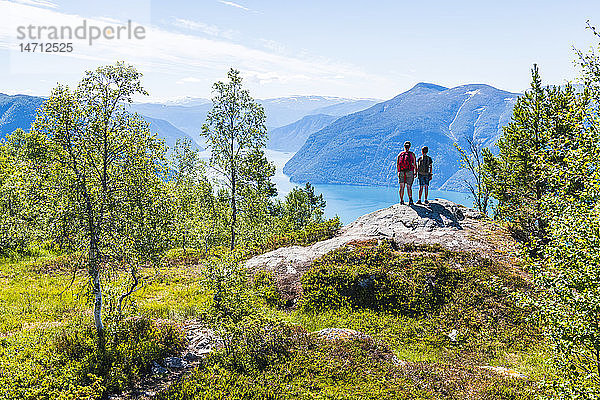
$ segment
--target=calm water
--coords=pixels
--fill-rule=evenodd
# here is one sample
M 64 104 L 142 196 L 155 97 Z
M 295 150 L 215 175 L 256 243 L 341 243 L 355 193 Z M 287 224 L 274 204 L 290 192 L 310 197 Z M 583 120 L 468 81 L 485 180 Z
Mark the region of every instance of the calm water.
M 325 212 L 327 217 L 338 215 L 344 224 L 348 224 L 360 216 L 389 206 L 398 202 L 398 187 L 343 185 L 336 185 L 327 184 L 323 185 L 315 185 L 315 193 L 322 193 L 327 203 Z M 286 162 L 292 157 L 294 153 L 266 150 L 267 157 L 276 164 L 277 168 L 274 180 L 277 186 L 280 197 L 284 197 L 297 184 L 290 182 L 289 178 L 281 172 Z M 447 191 L 429 190 L 429 199 L 444 198 L 466 206 L 471 207 L 472 201 L 469 195 L 465 193 Z M 418 186 L 416 183 L 413 187 L 413 199 L 418 199 Z M 407 201 L 407 196 L 405 192 L 405 201 Z

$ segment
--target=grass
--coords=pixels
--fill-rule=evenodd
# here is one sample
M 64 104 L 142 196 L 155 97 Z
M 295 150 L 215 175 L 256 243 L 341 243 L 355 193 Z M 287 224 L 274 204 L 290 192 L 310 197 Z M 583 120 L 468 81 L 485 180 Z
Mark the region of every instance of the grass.
M 251 321 L 280 321 L 275 326 L 287 326 L 280 337 L 294 336 L 283 344 L 263 343 L 267 339 L 246 340 L 254 330 L 238 323 L 238 336 L 232 340 L 238 359 L 246 360 L 241 366 L 232 361 L 232 351 L 218 353 L 200 368 L 163 395 L 163 399 L 260 398 L 347 398 L 410 399 L 445 398 L 525 399 L 542 392 L 538 384 L 555 376 L 550 354 L 536 325 L 527 319 L 528 311 L 518 305 L 513 294 L 527 290 L 527 283 L 521 274 L 473 255 L 447 252 L 437 247 L 404 248 L 396 251 L 372 243 L 328 254 L 314 264 L 311 279 L 303 281 L 305 291 L 320 290 L 318 270 L 327 271 L 327 279 L 336 279 L 338 291 L 332 294 L 346 298 L 335 307 L 321 307 L 317 304 L 293 310 L 282 309 L 268 276 L 261 277 L 261 283 L 247 286 L 257 291 L 252 297 Z M 0 381 L 5 388 L 19 388 L 22 398 L 98 398 L 97 393 L 123 390 L 145 374 L 150 362 L 177 348 L 176 340 L 165 338 L 140 362 L 138 370 L 127 367 L 150 348 L 125 345 L 120 362 L 100 361 L 90 346 L 91 306 L 88 300 L 85 271 L 71 272 L 63 256 L 48 252 L 31 257 L 0 260 L 0 331 L 3 335 L 0 348 Z M 212 297 L 200 264 L 190 263 L 176 251 L 159 270 L 144 269 L 145 286 L 133 296 L 133 312 L 151 320 L 166 319 L 176 321 L 204 317 L 211 312 Z M 373 341 L 340 343 L 320 342 L 309 333 L 328 327 L 355 329 L 370 335 Z M 453 275 L 439 297 L 430 297 L 413 284 L 437 270 Z M 376 272 L 380 278 L 365 302 L 352 297 L 366 292 L 344 291 L 366 276 Z M 480 369 L 483 364 L 511 368 L 528 375 L 524 380 L 508 379 Z M 254 368 L 258 352 L 280 346 L 266 367 Z M 156 328 L 148 328 L 134 340 L 143 344 Z M 87 359 L 67 355 L 72 347 L 81 348 Z M 390 354 L 407 363 L 399 366 L 388 361 Z M 455 343 L 448 335 L 453 328 L 459 331 L 458 339 Z M 71 332 L 70 346 L 64 346 L 64 332 Z M 414 308 L 414 299 L 434 303 Z M 130 339 L 121 337 L 120 343 L 131 343 Z M 323 296 L 312 296 L 315 303 Z

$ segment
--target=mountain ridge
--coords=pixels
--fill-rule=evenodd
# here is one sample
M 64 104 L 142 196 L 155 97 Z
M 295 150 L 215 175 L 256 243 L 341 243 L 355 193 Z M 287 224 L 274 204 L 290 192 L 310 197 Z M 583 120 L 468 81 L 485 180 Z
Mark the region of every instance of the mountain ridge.
M 406 139 L 413 143 L 412 150 L 418 155 L 421 146 L 428 145 L 430 149 L 429 155 L 434 159 L 434 178 L 431 188 L 439 188 L 459 170 L 458 154 L 452 145 L 456 142 L 464 148 L 468 138 L 478 140 L 484 147 L 493 147 L 502 132 L 502 128 L 510 119 L 514 103 L 520 94 L 508 92 L 485 84 L 470 84 L 449 88 L 433 84 L 419 83 L 412 88 L 386 101 L 377 104 L 365 110 L 341 117 L 331 124 L 310 136 L 304 145 L 284 167 L 284 173 L 290 176 L 293 182 L 301 183 L 308 182 L 322 184 L 397 185 L 394 160 Z
M 18 128 L 28 131 L 35 119 L 37 111 L 41 106 L 46 98 L 42 97 L 19 94 L 15 95 L 0 94 L 0 140 Z M 165 120 L 141 115 L 141 117 L 149 123 L 151 131 L 157 134 L 172 149 L 178 139 L 188 138 L 192 140 L 192 145 L 198 147 L 191 137 Z
M 308 115 L 288 125 L 270 130 L 268 135 L 267 148 L 274 150 L 287 152 L 299 150 L 311 134 L 325 127 L 338 118 L 337 116 L 322 114 Z

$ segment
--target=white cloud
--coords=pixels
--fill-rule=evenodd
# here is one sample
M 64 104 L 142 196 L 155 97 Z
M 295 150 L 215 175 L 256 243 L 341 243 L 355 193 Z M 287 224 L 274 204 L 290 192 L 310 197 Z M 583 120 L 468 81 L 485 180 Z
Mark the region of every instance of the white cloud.
M 228 39 L 232 39 L 234 35 L 234 31 L 230 30 L 223 30 L 218 27 L 214 25 L 207 24 L 202 22 L 178 18 L 173 18 L 173 25 L 182 28 L 194 31 L 198 31 L 212 36 L 220 36 Z
M 280 53 L 282 53 L 286 50 L 285 46 L 281 43 L 274 40 L 266 39 L 260 39 L 260 41 L 264 48 Z
M 95 19 L 106 22 L 110 24 L 121 24 L 124 22 L 114 18 L 106 17 L 97 17 L 93 18 Z
M 31 24 L 35 25 L 78 26 L 86 18 L 88 23 L 102 27 L 109 24 L 101 20 L 44 8 L 34 7 L 0 0 L 0 49 L 10 46 L 9 69 L 10 74 L 0 77 L 0 87 L 11 81 L 11 74 L 39 74 L 41 78 L 55 79 L 60 74 L 70 74 L 74 79 L 87 69 L 121 60 L 132 64 L 145 74 L 145 80 L 161 88 L 162 92 L 151 91 L 157 96 L 174 95 L 177 91 L 166 82 L 180 83 L 178 89 L 185 83 L 200 83 L 195 76 L 200 76 L 206 87 L 200 95 L 208 95 L 211 82 L 224 79 L 227 70 L 231 67 L 239 69 L 253 90 L 262 89 L 255 95 L 263 96 L 264 91 L 281 90 L 292 92 L 322 91 L 326 87 L 336 87 L 346 91 L 353 82 L 367 82 L 384 86 L 389 84 L 385 79 L 369 74 L 354 66 L 326 59 L 307 56 L 288 56 L 272 50 L 278 46 L 271 43 L 261 50 L 231 42 L 220 36 L 201 37 L 190 33 L 176 32 L 146 24 L 146 38 L 142 40 L 99 40 L 90 46 L 84 41 L 73 41 L 73 53 L 51 54 L 30 54 L 18 52 L 15 26 Z M 208 27 L 196 22 L 198 28 L 213 29 Z M 341 83 L 338 76 L 343 76 L 347 79 Z
M 187 77 L 182 79 L 181 79 L 176 82 L 178 84 L 194 83 L 198 83 L 203 82 L 203 80 L 193 77 Z
M 231 6 L 237 8 L 247 11 L 251 11 L 250 9 L 237 3 L 229 1 L 223 0 L 219 0 L 219 2 L 225 5 Z
M 58 6 L 54 2 L 47 0 L 12 0 L 13 2 L 32 6 L 37 7 L 57 8 Z

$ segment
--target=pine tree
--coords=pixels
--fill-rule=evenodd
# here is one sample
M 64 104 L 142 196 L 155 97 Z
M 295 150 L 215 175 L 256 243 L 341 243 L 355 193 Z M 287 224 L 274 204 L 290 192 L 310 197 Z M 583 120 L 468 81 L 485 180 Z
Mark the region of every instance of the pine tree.
M 503 136 L 498 142 L 499 153 L 496 157 L 489 152 L 484 153 L 485 184 L 490 188 L 491 196 L 497 200 L 496 215 L 502 220 L 506 221 L 520 239 L 540 245 L 547 239 L 548 222 L 542 209 L 543 199 L 546 194 L 556 189 L 558 182 L 552 179 L 552 168 L 557 165 L 562 165 L 569 156 L 568 147 L 577 131 L 581 119 L 572 111 L 577 101 L 574 89 L 568 84 L 566 88 L 552 87 L 543 87 L 537 65 L 533 66 L 531 88 L 516 101 L 511 122 L 505 127 Z

